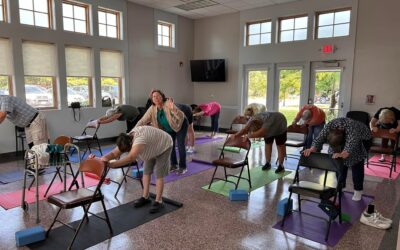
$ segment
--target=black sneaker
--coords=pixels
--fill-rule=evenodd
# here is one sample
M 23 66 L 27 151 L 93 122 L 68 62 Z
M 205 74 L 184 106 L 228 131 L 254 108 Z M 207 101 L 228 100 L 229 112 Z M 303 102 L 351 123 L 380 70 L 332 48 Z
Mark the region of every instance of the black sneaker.
M 275 172 L 276 173 L 284 172 L 285 170 L 284 166 L 283 165 L 279 165 L 276 169 Z
M 153 214 L 154 213 L 156 213 L 160 211 L 164 206 L 164 204 L 156 201 L 154 201 L 149 211 L 149 212 Z
M 262 170 L 267 170 L 271 169 L 271 165 L 270 162 L 266 162 L 264 166 L 263 165 Z
M 134 201 L 134 207 L 137 208 L 138 208 L 150 203 L 151 201 L 148 197 L 147 199 L 143 197 L 140 198 Z

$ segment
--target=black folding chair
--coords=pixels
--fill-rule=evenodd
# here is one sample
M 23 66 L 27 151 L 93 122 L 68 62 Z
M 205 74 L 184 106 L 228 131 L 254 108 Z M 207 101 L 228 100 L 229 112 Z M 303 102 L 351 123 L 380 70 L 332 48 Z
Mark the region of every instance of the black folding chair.
M 301 201 L 306 200 L 314 203 L 318 203 L 315 199 L 318 199 L 326 205 L 331 207 L 327 208 L 332 211 L 338 209 L 337 215 L 341 224 L 341 207 L 342 187 L 342 183 L 337 182 L 336 187 L 330 187 L 326 185 L 327 176 L 329 172 L 334 172 L 339 175 L 343 166 L 342 160 L 336 159 L 332 159 L 332 155 L 320 153 L 312 153 L 308 157 L 301 155 L 296 171 L 294 181 L 289 187 L 289 201 L 291 198 L 293 193 L 298 195 L 298 211 L 292 210 L 322 219 L 326 219 L 313 214 L 302 211 L 301 206 Z M 299 174 L 300 166 L 322 170 L 325 172 L 324 180 L 323 184 L 307 181 L 299 181 Z M 331 223 L 335 218 L 333 216 L 329 216 L 328 222 L 328 226 L 325 239 L 327 242 L 329 234 Z M 289 212 L 289 206 L 286 206 L 286 210 L 281 223 L 282 229 L 284 226 L 285 220 Z M 334 205 L 338 196 L 339 207 L 337 208 Z M 301 196 L 309 197 L 314 199 L 301 199 Z M 333 198 L 333 202 L 329 202 L 331 198 Z
M 101 156 L 102 154 L 103 156 L 99 140 L 97 134 L 100 124 L 96 121 L 89 121 L 85 127 L 81 135 L 72 137 L 72 142 L 73 144 L 77 144 L 81 148 L 85 147 L 85 150 L 81 157 L 84 158 L 88 150 L 91 154 L 93 149 L 92 144 L 97 144 L 97 148 L 100 152 Z
M 110 181 L 118 185 L 118 187 L 114 196 L 115 197 L 117 196 L 120 189 L 123 184 L 123 182 L 127 183 L 127 178 L 136 179 L 134 180 L 139 180 L 140 183 L 143 189 L 143 186 L 142 177 L 139 170 L 139 165 L 137 161 L 134 162 L 120 167 L 111 168 L 114 169 L 121 169 L 121 170 L 123 174 L 123 178 L 119 181 L 117 181 L 110 179 Z M 136 177 L 129 174 L 132 168 L 132 167 L 136 167 L 137 173 L 138 171 L 139 176 Z
M 68 248 L 70 250 L 80 230 L 82 225 L 85 220 L 89 221 L 88 213 L 107 222 L 110 232 L 111 236 L 113 235 L 113 231 L 104 202 L 104 196 L 101 191 L 101 187 L 104 181 L 107 174 L 108 170 L 106 163 L 98 159 L 88 159 L 80 164 L 79 172 L 87 172 L 96 175 L 99 179 L 98 185 L 94 191 L 90 189 L 82 188 L 53 195 L 52 195 L 46 200 L 50 203 L 60 208 L 59 209 L 51 225 L 46 233 L 47 238 L 51 231 L 56 221 L 75 231 L 75 233 Z M 75 208 L 78 207 L 82 207 L 84 214 L 77 228 L 74 228 L 68 224 L 61 221 L 57 219 L 62 209 L 68 209 Z M 99 216 L 89 211 L 92 204 L 99 201 L 100 201 L 104 210 L 105 218 Z

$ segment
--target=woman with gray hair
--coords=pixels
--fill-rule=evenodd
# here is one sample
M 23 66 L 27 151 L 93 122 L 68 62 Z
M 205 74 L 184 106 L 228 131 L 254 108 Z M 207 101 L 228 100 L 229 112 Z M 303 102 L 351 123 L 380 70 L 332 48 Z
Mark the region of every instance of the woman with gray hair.
M 378 110 L 378 111 L 370 121 L 370 125 L 371 131 L 376 132 L 380 129 L 389 129 L 389 133 L 399 133 L 400 131 L 400 110 L 397 109 L 393 107 L 386 107 Z M 382 146 L 387 148 L 389 139 L 382 139 Z M 382 154 L 380 160 L 379 158 L 380 163 L 385 161 L 385 156 L 386 155 Z M 392 147 L 395 142 L 391 140 L 391 143 Z
M 119 105 L 114 108 L 107 110 L 106 115 L 98 119 L 98 124 L 103 124 L 110 123 L 116 120 L 122 121 L 126 121 L 127 127 L 127 133 L 128 133 L 132 130 L 135 125 L 137 121 L 137 118 L 140 114 L 137 108 L 133 106 L 129 105 Z

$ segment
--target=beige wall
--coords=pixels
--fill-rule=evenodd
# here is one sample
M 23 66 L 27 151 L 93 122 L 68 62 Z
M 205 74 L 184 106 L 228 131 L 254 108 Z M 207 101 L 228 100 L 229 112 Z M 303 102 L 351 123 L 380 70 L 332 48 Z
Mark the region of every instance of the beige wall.
M 194 59 L 225 59 L 226 69 L 226 82 L 208 83 L 194 83 L 194 103 L 203 103 L 215 100 L 219 102 L 222 107 L 220 119 L 220 126 L 224 127 L 228 127 L 231 121 L 231 117 L 236 114 L 239 105 L 238 98 L 238 68 L 239 46 L 239 14 L 235 13 L 204 19 L 196 20 L 194 27 L 195 32 L 194 39 Z M 204 124 L 210 126 L 209 120 Z
M 399 48 L 400 34 L 399 30 L 400 24 L 400 16 L 398 12 L 400 9 L 400 1 L 394 0 L 382 0 L 378 1 L 372 0 L 361 0 L 359 3 L 359 10 L 355 54 L 353 81 L 353 88 L 351 102 L 351 106 L 353 110 L 362 110 L 373 113 L 380 107 L 387 106 L 394 106 L 400 109 L 400 46 Z M 365 102 L 367 94 L 375 95 L 376 101 L 374 105 L 366 105 Z
M 163 90 L 166 95 L 173 97 L 176 102 L 187 103 L 191 103 L 193 99 L 193 85 L 190 79 L 190 67 L 189 62 L 193 55 L 194 24 L 192 20 L 182 17 L 178 17 L 177 51 L 173 52 L 156 49 L 154 43 L 154 21 L 154 9 L 131 3 L 128 3 L 128 27 L 129 49 L 129 59 L 130 63 L 129 70 L 130 87 L 129 96 L 129 103 L 138 106 L 144 106 L 150 91 L 154 88 Z M 183 66 L 179 67 L 179 62 L 183 62 Z

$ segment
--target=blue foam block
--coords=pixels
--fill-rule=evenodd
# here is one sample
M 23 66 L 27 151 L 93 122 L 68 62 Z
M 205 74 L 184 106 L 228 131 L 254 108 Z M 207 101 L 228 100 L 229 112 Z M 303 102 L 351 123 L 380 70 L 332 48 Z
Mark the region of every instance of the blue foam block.
M 141 178 L 143 175 L 143 169 L 139 169 L 139 172 L 137 169 L 133 169 L 132 172 L 132 176 L 137 178 Z
M 229 193 L 229 199 L 232 201 L 243 201 L 248 200 L 248 196 L 249 196 L 248 192 L 244 190 L 240 190 L 241 189 L 237 190 L 230 190 Z
M 282 199 L 282 200 L 278 202 L 277 210 L 277 214 L 280 216 L 284 216 L 286 209 L 287 204 L 289 204 L 289 212 L 293 211 L 292 210 L 292 208 L 293 204 L 292 199 L 288 200 L 288 198 L 286 198 Z
M 16 244 L 17 247 L 25 246 L 25 245 L 40 241 L 45 240 L 45 234 L 46 234 L 45 230 L 43 226 L 37 226 L 35 227 L 29 228 L 19 231 L 18 230 L 15 234 Z

